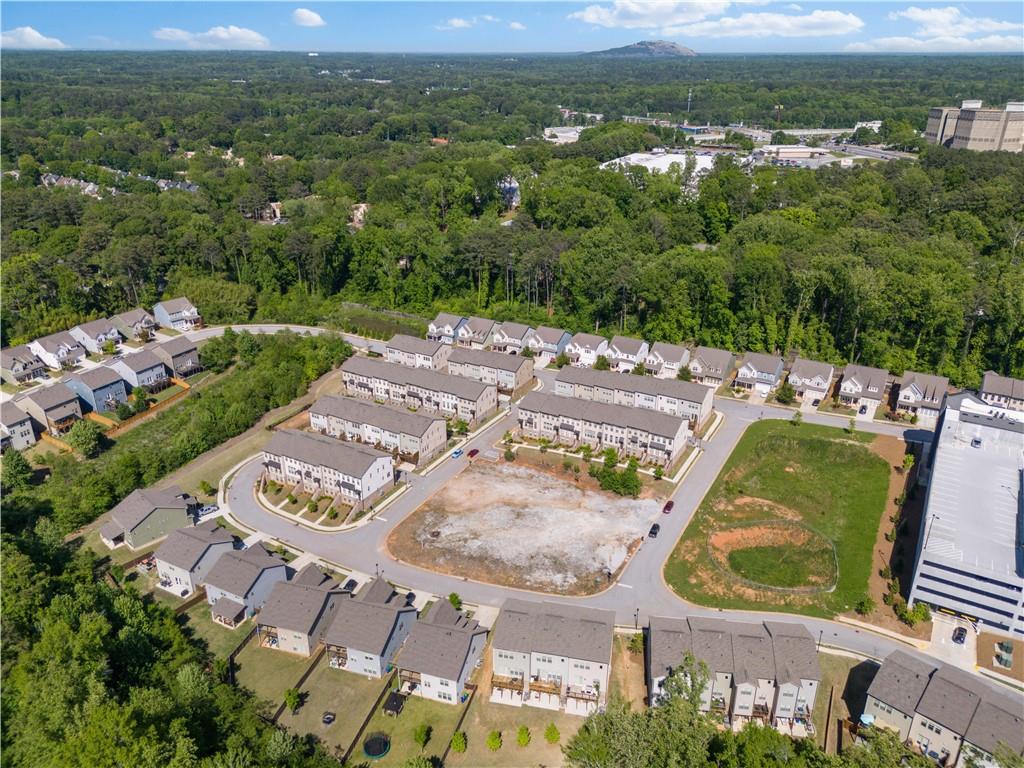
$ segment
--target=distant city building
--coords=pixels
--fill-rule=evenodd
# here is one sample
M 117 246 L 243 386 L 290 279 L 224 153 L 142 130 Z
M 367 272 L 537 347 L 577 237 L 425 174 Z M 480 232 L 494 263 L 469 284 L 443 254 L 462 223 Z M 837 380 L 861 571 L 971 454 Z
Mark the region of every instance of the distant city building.
M 984 108 L 980 100 L 963 101 L 961 107 L 936 107 L 929 110 L 925 138 L 929 143 L 941 145 L 956 149 L 966 149 L 978 151 L 996 151 L 1021 152 L 1024 147 L 1024 102 L 1008 102 L 1004 108 Z

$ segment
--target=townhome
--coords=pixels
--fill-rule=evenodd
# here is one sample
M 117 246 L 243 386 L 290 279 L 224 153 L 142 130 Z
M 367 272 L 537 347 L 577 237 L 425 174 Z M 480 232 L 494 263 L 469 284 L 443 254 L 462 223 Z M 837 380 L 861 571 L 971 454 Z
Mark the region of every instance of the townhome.
M 322 435 L 294 430 L 278 430 L 263 449 L 263 463 L 265 476 L 279 483 L 296 487 L 309 494 L 325 494 L 361 509 L 375 500 L 394 486 L 394 461 L 392 455 L 361 444 L 336 440 Z
M 918 705 L 928 685 L 934 666 L 902 651 L 896 651 L 887 656 L 868 688 L 864 710 L 864 714 L 869 722 L 895 730 L 903 743 L 909 739 Z
M 166 365 L 173 377 L 184 378 L 202 370 L 200 357 L 196 344 L 183 336 L 179 336 L 152 348 L 152 352 Z
M 762 624 L 736 623 L 732 634 L 733 656 L 733 698 L 732 719 L 735 724 L 739 725 L 756 720 L 765 725 L 769 724 L 775 701 L 775 672 L 773 651 L 770 637 Z
M 949 381 L 947 377 L 910 371 L 906 371 L 904 376 L 900 379 L 897 400 L 897 411 L 914 415 L 926 420 L 933 421 L 937 418 L 942 409 L 949 386 Z
M 399 670 L 399 680 L 403 691 L 428 699 L 455 705 L 461 703 L 466 684 L 479 659 L 486 641 L 487 631 L 476 621 L 456 610 L 448 600 L 441 599 L 434 602 L 423 617 L 414 623 L 405 642 L 395 660 Z
M 734 661 L 732 639 L 732 622 L 695 617 L 691 617 L 688 621 L 690 631 L 692 653 L 695 660 L 705 665 L 708 671 L 709 679 L 701 696 L 701 711 L 708 712 L 726 718 L 731 717 L 734 701 Z
M 1006 750 L 1013 754 L 1024 756 L 1024 708 L 1019 700 L 991 691 L 982 699 L 963 738 L 960 756 L 956 764 L 958 768 L 1001 768 L 1002 764 L 994 758 L 1000 750 Z
M 337 605 L 348 597 L 335 580 L 330 577 L 313 564 L 308 564 L 290 580 L 276 581 L 257 618 L 257 636 L 260 646 L 308 657 L 321 643 L 328 627 L 335 617 Z
M 735 381 L 736 386 L 764 396 L 775 390 L 782 380 L 784 362 L 782 358 L 778 356 L 750 352 L 746 354 L 740 362 Z
M 554 393 L 558 395 L 605 403 L 615 404 L 658 411 L 687 419 L 695 429 L 703 425 L 713 410 L 713 390 L 702 385 L 677 379 L 661 379 L 644 376 L 623 375 L 615 372 L 581 368 L 563 367 L 556 376 Z
M 110 319 L 125 339 L 140 342 L 149 342 L 157 328 L 156 320 L 150 313 L 138 307 L 115 315 Z
M 124 545 L 133 550 L 142 548 L 169 535 L 172 531 L 191 525 L 198 503 L 196 499 L 177 486 L 171 486 L 165 489 L 147 488 L 134 490 L 112 509 L 109 514 L 110 520 L 100 528 L 100 537 L 110 549 Z
M 793 388 L 798 400 L 816 400 L 821 401 L 827 398 L 830 392 L 834 375 L 834 367 L 830 364 L 797 357 L 792 364 L 788 379 L 789 383 Z
M 82 363 L 86 357 L 86 350 L 66 330 L 29 342 L 28 348 L 33 353 L 49 368 L 57 371 L 76 367 Z
M 120 331 L 112 320 L 100 318 L 71 328 L 68 333 L 91 354 L 98 354 L 106 351 L 107 344 L 112 344 L 115 352 L 119 349 L 122 338 Z
M 222 554 L 234 550 L 234 538 L 230 532 L 218 525 L 215 519 L 201 524 L 177 529 L 170 533 L 154 554 L 161 587 L 181 596 L 187 596 L 199 588 L 214 565 Z
M 513 322 L 502 322 L 494 331 L 492 337 L 492 346 L 496 351 L 508 354 L 519 354 L 525 346 L 527 339 L 533 330 L 530 326 Z
M 612 611 L 548 602 L 538 602 L 509 598 L 504 601 L 492 635 L 492 673 L 490 682 L 492 702 L 516 706 L 527 705 L 552 710 L 561 710 L 573 715 L 586 716 L 604 706 L 608 697 L 615 615 Z
M 959 757 L 963 738 L 966 733 L 984 693 L 985 686 L 973 674 L 951 666 L 941 665 L 932 675 L 917 707 L 911 726 L 909 740 L 919 751 L 944 765 L 955 764 Z
M 424 368 L 437 371 L 445 371 L 451 349 L 451 344 L 418 338 L 402 334 L 395 334 L 388 342 L 386 348 L 386 360 L 391 363 L 416 368 Z
M 775 727 L 787 730 L 794 735 L 798 734 L 798 727 L 810 722 L 819 685 L 822 678 L 815 641 L 809 631 L 801 624 L 782 622 L 765 622 L 765 626 L 770 635 L 774 658 L 776 690 L 775 707 L 771 718 Z
M 0 452 L 9 449 L 22 450 L 36 443 L 36 439 L 31 417 L 12 401 L 5 401 L 0 404 Z
M 211 618 L 215 622 L 232 629 L 261 609 L 269 597 L 276 583 L 287 580 L 288 568 L 284 560 L 269 551 L 259 542 L 241 551 L 224 552 L 218 559 L 204 581 L 207 601 L 211 609 Z
M 596 364 L 598 357 L 608 357 L 608 339 L 598 335 L 580 332 L 574 335 L 567 346 L 566 351 L 572 366 L 590 368 Z
M 646 360 L 649 350 L 649 346 L 647 342 L 639 339 L 616 335 L 611 340 L 607 352 L 612 369 L 622 372 L 631 372 L 638 364 L 646 366 Z
M 329 667 L 376 678 L 382 677 L 390 670 L 396 654 L 416 621 L 416 610 L 403 596 L 399 596 L 388 582 L 381 578 L 375 578 L 363 586 L 355 596 L 343 597 L 338 601 L 334 618 L 324 635 Z
M 76 421 L 82 418 L 82 411 L 77 394 L 60 381 L 50 386 L 41 387 L 14 402 L 34 419 L 37 429 L 59 437 L 69 431 Z
M 546 439 L 569 446 L 588 445 L 599 451 L 613 447 L 621 456 L 636 457 L 640 462 L 667 466 L 673 463 L 686 446 L 689 433 L 688 421 L 679 417 L 639 408 L 588 401 L 541 392 L 531 391 L 520 401 L 518 409 L 518 427 L 525 436 L 536 439 Z
M 38 379 L 48 379 L 47 367 L 27 345 L 19 345 L 0 350 L 0 376 L 3 382 L 16 385 L 26 384 Z
M 693 380 L 701 384 L 716 388 L 722 385 L 732 372 L 734 361 L 734 355 L 729 351 L 710 347 L 698 346 L 691 355 L 689 366 Z
M 846 405 L 853 406 L 865 405 L 876 408 L 881 405 L 884 400 L 889 378 L 888 372 L 880 369 L 851 364 L 846 367 L 843 374 L 839 390 L 840 402 Z
M 449 345 L 453 345 L 458 341 L 460 331 L 467 322 L 467 318 L 449 313 L 441 312 L 428 326 L 427 339 Z
M 155 392 L 165 388 L 169 385 L 169 381 L 166 364 L 150 350 L 142 350 L 135 353 L 125 355 L 109 363 L 108 366 L 124 379 L 131 390 L 140 387 L 150 392 Z
M 495 321 L 489 319 L 476 317 L 469 317 L 456 331 L 456 345 L 476 349 L 485 349 L 492 343 L 493 334 L 498 325 Z
M 362 442 L 397 455 L 401 460 L 416 464 L 424 463 L 443 450 L 447 442 L 447 430 L 445 419 L 352 398 L 334 395 L 323 395 L 310 409 L 310 425 L 312 429 L 335 438 Z
M 187 332 L 202 327 L 202 319 L 196 307 L 185 297 L 179 297 L 156 304 L 153 309 L 153 315 L 156 321 L 161 327 L 174 329 L 180 332 Z
M 539 326 L 528 334 L 525 344 L 532 352 L 537 363 L 543 367 L 554 361 L 566 348 L 572 337 L 568 332 L 562 329 L 545 326 Z
M 992 371 L 985 371 L 979 394 L 982 400 L 990 404 L 1018 411 L 1024 411 L 1024 380 L 1012 378 L 998 374 Z
M 116 371 L 106 366 L 99 366 L 89 370 L 68 376 L 64 380 L 67 386 L 79 396 L 89 407 L 91 411 L 100 413 L 115 410 L 118 405 L 127 401 L 128 392 L 124 381 Z
M 388 401 L 419 410 L 433 411 L 472 423 L 484 420 L 497 410 L 497 387 L 458 376 L 453 376 L 424 369 L 415 369 L 361 356 L 352 356 L 341 365 L 343 381 L 349 394 L 384 402 Z
M 658 378 L 674 379 L 678 377 L 679 371 L 686 366 L 690 358 L 690 351 L 685 346 L 656 341 L 651 347 L 645 359 L 645 367 L 648 373 Z
M 534 359 L 517 355 L 510 355 L 492 351 L 459 348 L 453 350 L 448 361 L 448 371 L 451 375 L 465 377 L 484 384 L 496 386 L 498 391 L 510 394 L 530 384 L 534 377 Z

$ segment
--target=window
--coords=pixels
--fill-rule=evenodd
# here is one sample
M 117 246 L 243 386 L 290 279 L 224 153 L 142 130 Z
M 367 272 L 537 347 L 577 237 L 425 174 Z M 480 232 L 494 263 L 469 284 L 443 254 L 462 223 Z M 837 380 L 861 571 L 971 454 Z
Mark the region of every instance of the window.
M 450 683 L 449 681 L 445 679 L 441 679 L 439 682 L 442 687 L 450 687 Z

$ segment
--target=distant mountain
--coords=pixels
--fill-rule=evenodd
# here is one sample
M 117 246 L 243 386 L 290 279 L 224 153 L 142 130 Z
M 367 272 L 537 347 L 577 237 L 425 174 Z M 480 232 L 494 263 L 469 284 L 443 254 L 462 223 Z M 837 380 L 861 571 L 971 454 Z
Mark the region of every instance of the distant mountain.
M 641 41 L 625 46 L 601 51 L 591 52 L 585 55 L 594 57 L 611 58 L 623 58 L 627 57 L 636 58 L 654 58 L 691 57 L 699 55 L 691 49 L 669 41 L 658 40 L 656 41 Z

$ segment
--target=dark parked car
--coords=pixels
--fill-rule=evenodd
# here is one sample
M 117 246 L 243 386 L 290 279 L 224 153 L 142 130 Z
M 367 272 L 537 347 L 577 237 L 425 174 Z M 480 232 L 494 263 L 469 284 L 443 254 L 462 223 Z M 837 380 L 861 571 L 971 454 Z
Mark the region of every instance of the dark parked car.
M 964 644 L 967 636 L 967 630 L 963 627 L 957 627 L 954 631 L 952 637 L 954 643 L 959 644 Z
M 479 454 L 479 450 L 477 449 L 471 449 L 467 454 L 470 459 L 474 458 L 475 457 Z
M 335 721 L 336 717 L 335 713 L 330 711 L 325 711 L 322 716 L 322 724 L 329 726 Z
M 674 500 L 668 500 L 665 504 L 663 508 L 663 514 L 669 514 L 674 507 Z
M 654 523 L 650 529 L 648 536 L 653 539 L 657 537 L 660 531 L 660 524 Z
M 821 400 L 817 398 L 813 400 L 812 405 L 813 407 L 817 407 L 821 404 Z
M 867 413 L 867 405 L 862 405 L 859 410 L 859 415 L 863 415 Z

